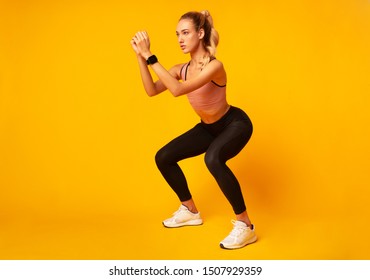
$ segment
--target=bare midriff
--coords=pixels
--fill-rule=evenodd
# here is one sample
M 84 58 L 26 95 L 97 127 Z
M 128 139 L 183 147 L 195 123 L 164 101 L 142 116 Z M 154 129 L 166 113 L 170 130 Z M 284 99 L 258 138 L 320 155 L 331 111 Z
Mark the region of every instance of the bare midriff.
M 222 107 L 216 109 L 216 108 L 212 110 L 208 110 L 194 109 L 197 114 L 201 119 L 204 123 L 209 124 L 213 123 L 217 121 L 223 117 L 226 113 L 229 110 L 230 106 L 228 103 L 224 103 Z

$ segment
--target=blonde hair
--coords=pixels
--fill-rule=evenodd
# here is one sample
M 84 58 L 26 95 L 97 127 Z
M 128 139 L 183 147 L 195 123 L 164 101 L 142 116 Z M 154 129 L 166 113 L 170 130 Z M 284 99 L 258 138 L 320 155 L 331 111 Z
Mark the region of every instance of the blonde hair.
M 217 46 L 219 42 L 219 36 L 213 25 L 213 20 L 208 10 L 204 10 L 200 12 L 193 11 L 186 13 L 181 16 L 180 20 L 184 19 L 188 19 L 192 20 L 196 31 L 198 32 L 200 29 L 204 29 L 203 46 L 207 52 L 207 56 L 205 56 L 202 64 L 202 68 L 208 64 L 212 58 L 215 58 L 216 50 Z

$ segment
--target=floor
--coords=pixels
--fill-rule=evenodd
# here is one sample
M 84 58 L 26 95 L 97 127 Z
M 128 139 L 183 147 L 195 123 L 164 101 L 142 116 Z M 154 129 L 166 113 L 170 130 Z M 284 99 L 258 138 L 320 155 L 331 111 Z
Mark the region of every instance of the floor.
M 307 216 L 301 219 L 294 217 L 286 217 L 282 219 L 272 219 L 271 213 L 256 212 L 254 221 L 258 238 L 257 242 L 237 250 L 224 250 L 219 247 L 219 242 L 228 234 L 232 227 L 229 215 L 223 214 L 227 209 L 210 205 L 204 208 L 202 214 L 204 221 L 204 225 L 171 229 L 164 228 L 161 223 L 162 219 L 167 218 L 168 209 L 154 208 L 150 204 L 146 210 L 144 204 L 141 209 L 152 214 L 145 217 L 144 213 L 134 212 L 132 208 L 125 212 L 99 214 L 67 216 L 60 215 L 53 218 L 31 217 L 27 215 L 23 218 L 14 219 L 8 218 L 2 220 L 0 235 L 0 259 L 54 259 L 121 260 L 138 260 L 153 259 L 158 260 L 169 259 L 173 260 L 224 259 L 286 260 L 297 259 L 369 259 L 369 244 L 360 240 L 366 240 L 366 232 L 361 235 L 354 236 L 353 232 L 345 231 L 337 219 L 322 219 Z

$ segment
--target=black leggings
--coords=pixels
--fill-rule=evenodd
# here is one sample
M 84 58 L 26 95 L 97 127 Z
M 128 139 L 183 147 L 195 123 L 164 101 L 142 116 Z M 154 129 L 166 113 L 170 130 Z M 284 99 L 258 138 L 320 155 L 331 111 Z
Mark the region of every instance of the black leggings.
M 158 151 L 155 158 L 158 168 L 167 182 L 175 192 L 181 201 L 185 201 L 192 198 L 186 179 L 178 163 L 181 160 L 199 155 L 205 152 L 205 162 L 207 167 L 216 180 L 222 191 L 233 208 L 235 214 L 239 214 L 245 211 L 246 207 L 238 180 L 227 166 L 225 162 L 238 154 L 248 142 L 252 134 L 253 128 L 251 121 L 245 112 L 238 108 L 231 106 L 225 115 L 215 123 L 207 124 L 203 122 L 199 123 L 194 127 L 185 133 L 170 142 Z

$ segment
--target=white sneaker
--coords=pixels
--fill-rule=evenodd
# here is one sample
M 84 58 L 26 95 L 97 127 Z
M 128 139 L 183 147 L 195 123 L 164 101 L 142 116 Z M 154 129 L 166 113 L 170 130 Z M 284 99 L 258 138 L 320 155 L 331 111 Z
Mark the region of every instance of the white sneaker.
M 194 225 L 201 225 L 203 222 L 200 216 L 200 213 L 192 213 L 186 206 L 182 205 L 181 205 L 178 210 L 174 213 L 172 217 L 163 221 L 163 225 L 166 227 L 171 228 Z
M 236 249 L 241 248 L 256 241 L 257 237 L 254 230 L 254 226 L 249 227 L 244 223 L 245 222 L 232 220 L 234 227 L 233 229 L 227 237 L 220 243 L 220 247 L 224 249 Z

